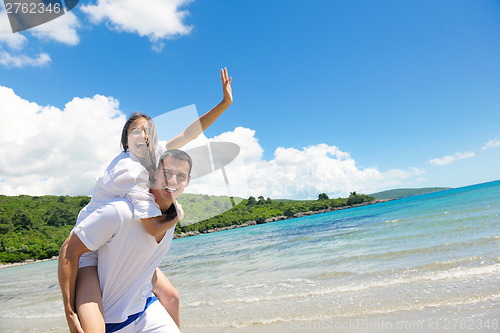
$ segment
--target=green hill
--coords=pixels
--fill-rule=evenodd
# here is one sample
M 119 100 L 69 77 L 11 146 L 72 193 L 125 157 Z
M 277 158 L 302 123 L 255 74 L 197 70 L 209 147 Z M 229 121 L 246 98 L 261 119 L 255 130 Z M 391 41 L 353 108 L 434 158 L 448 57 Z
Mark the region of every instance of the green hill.
M 221 214 L 200 222 L 181 226 L 175 231 L 184 233 L 195 232 L 206 232 L 211 230 L 241 225 L 253 220 L 258 224 L 277 217 L 283 217 L 287 218 L 296 217 L 299 213 L 312 212 L 317 212 L 323 210 L 334 209 L 372 202 L 375 200 L 372 196 L 352 192 L 348 198 L 342 198 L 330 199 L 325 195 L 323 199 L 313 200 L 286 200 L 278 199 L 274 200 L 260 196 L 256 198 L 252 196 L 242 201 L 234 207 Z
M 18 262 L 29 259 L 45 259 L 58 255 L 60 246 L 69 234 L 75 223 L 79 210 L 89 202 L 90 198 L 85 196 L 72 197 L 68 196 L 10 196 L 0 195 L 0 262 Z M 241 225 L 248 221 L 255 221 L 260 224 L 267 219 L 279 216 L 286 217 L 293 217 L 302 212 L 311 212 L 360 204 L 373 201 L 373 197 L 353 192 L 348 198 L 342 198 L 332 199 L 326 198 L 315 200 L 272 200 L 261 196 L 244 199 L 236 197 L 215 196 L 195 194 L 183 194 L 179 200 L 185 212 L 185 217 L 181 224 L 176 226 L 176 233 L 187 232 L 203 232 L 216 228 Z
M 370 195 L 374 197 L 378 200 L 397 199 L 423 194 L 429 193 L 446 190 L 451 188 L 443 187 L 429 187 L 427 188 L 408 188 L 394 189 L 375 193 Z
M 223 213 L 239 203 L 245 199 L 238 197 L 233 197 L 231 202 L 231 198 L 226 196 L 219 196 L 185 193 L 179 197 L 178 201 L 182 206 L 185 213 L 184 219 L 181 222 L 181 226 L 187 225 L 203 221 Z
M 69 234 L 75 223 L 77 215 L 81 208 L 89 202 L 89 197 L 81 196 L 77 197 L 61 196 L 29 196 L 25 195 L 15 196 L 0 195 L 0 262 L 17 262 L 29 259 L 44 259 L 56 256 L 62 243 Z

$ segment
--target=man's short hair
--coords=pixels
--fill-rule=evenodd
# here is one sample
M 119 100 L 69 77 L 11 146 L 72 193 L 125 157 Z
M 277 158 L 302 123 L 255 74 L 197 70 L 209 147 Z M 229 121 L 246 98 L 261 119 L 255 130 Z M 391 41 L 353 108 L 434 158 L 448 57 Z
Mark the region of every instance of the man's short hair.
M 170 156 L 175 159 L 187 161 L 189 165 L 189 169 L 188 176 L 190 175 L 192 168 L 192 160 L 190 156 L 185 152 L 181 150 L 177 149 L 171 149 L 166 152 L 160 157 L 159 162 L 157 168 L 161 168 L 163 160 Z

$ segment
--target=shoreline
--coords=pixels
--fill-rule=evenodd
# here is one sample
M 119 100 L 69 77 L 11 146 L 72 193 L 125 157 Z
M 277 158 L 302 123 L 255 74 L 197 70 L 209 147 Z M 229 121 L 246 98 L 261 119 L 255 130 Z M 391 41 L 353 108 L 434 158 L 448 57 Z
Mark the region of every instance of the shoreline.
M 267 323 L 244 323 L 240 326 L 198 327 L 191 327 L 185 318 L 182 322 L 182 333 L 272 333 L 309 332 L 314 333 L 327 332 L 350 333 L 386 333 L 395 332 L 418 333 L 453 332 L 478 332 L 491 333 L 498 332 L 498 307 L 490 303 L 472 304 L 463 308 L 456 305 L 443 305 L 422 309 L 416 309 L 398 312 L 389 312 L 376 314 L 340 317 L 334 316 L 312 319 L 278 320 Z M 2 318 L 2 323 L 9 327 L 17 327 L 16 332 L 46 332 L 61 333 L 68 332 L 66 321 L 62 312 L 60 316 L 39 318 L 23 318 L 21 329 L 18 318 Z
M 438 307 L 419 310 L 411 310 L 393 313 L 388 313 L 343 317 L 318 318 L 310 320 L 298 319 L 287 321 L 279 321 L 263 324 L 251 324 L 243 327 L 191 328 L 183 327 L 183 333 L 265 333 L 270 332 L 279 333 L 302 332 L 319 332 L 360 333 L 381 333 L 394 332 L 423 333 L 446 332 L 479 332 L 492 333 L 497 332 L 498 326 L 497 307 L 483 308 L 479 306 L 472 306 L 461 309 L 456 306 L 443 305 Z
M 196 236 L 211 233 L 235 229 L 245 227 L 268 223 L 290 219 L 319 214 L 342 210 L 364 206 L 396 200 L 397 199 L 380 199 L 372 201 L 353 205 L 339 207 L 335 207 L 316 211 L 312 211 L 300 212 L 296 213 L 292 216 L 276 216 L 268 218 L 264 220 L 250 220 L 238 225 L 236 224 L 225 227 L 219 228 L 210 229 L 205 231 L 192 231 L 179 233 L 174 235 L 174 239 Z
M 308 216 L 353 208 L 391 201 L 396 199 L 381 199 L 353 205 L 331 208 L 315 211 L 298 212 L 291 216 L 277 216 L 268 218 L 264 220 L 251 220 L 238 225 L 233 225 L 225 227 L 206 230 L 207 231 L 191 231 L 184 233 L 174 234 L 173 239 L 177 239 L 182 238 L 195 236 L 234 229 L 251 226 L 268 223 Z M 10 263 L 0 263 L 0 269 L 24 265 L 56 260 L 59 258 L 55 255 L 54 257 L 45 259 L 28 259 L 22 262 Z
M 50 261 L 59 259 L 58 258 L 58 256 L 53 256 L 52 258 L 42 259 L 28 259 L 24 261 L 20 262 L 12 263 L 0 263 L 0 269 L 18 266 L 24 265 L 37 263 Z

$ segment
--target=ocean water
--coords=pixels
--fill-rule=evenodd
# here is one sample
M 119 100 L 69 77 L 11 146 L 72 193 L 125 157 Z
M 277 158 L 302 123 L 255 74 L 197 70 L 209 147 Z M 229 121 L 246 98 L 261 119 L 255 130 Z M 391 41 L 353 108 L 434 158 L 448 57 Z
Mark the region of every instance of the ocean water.
M 161 268 L 180 292 L 183 327 L 187 331 L 257 328 L 275 324 L 288 325 L 288 329 L 307 328 L 333 328 L 332 321 L 345 321 L 355 318 L 411 318 L 415 320 L 431 315 L 449 332 L 454 328 L 468 329 L 464 325 L 471 324 L 472 331 L 498 332 L 500 316 L 500 181 L 493 182 L 334 212 L 175 240 Z M 65 324 L 57 281 L 57 262 L 46 262 L 36 264 L 0 269 L 0 332 L 64 332 Z M 371 331 L 385 331 L 382 325 Z

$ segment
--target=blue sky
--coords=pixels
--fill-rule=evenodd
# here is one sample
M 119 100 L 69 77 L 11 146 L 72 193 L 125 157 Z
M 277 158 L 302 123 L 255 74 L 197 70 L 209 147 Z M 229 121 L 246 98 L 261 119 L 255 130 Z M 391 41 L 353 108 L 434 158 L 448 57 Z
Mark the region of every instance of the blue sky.
M 252 145 L 242 147 L 247 168 L 247 193 L 275 197 L 314 198 L 319 190 L 338 196 L 355 190 L 368 193 L 397 187 L 461 186 L 499 179 L 500 149 L 500 7 L 499 1 L 360 1 L 221 1 L 148 0 L 140 3 L 158 9 L 139 11 L 131 0 L 109 0 L 97 2 L 81 1 L 73 11 L 47 24 L 15 36 L 6 29 L 5 12 L 0 37 L 0 86 L 11 89 L 22 102 L 2 105 L 0 113 L 9 115 L 34 102 L 42 113 L 53 107 L 64 113 L 72 108 L 64 106 L 76 97 L 91 104 L 96 103 L 108 111 L 88 111 L 88 117 L 98 119 L 104 114 L 117 121 L 137 109 L 154 116 L 192 104 L 203 114 L 221 99 L 218 69 L 227 65 L 233 78 L 234 104 L 205 134 L 210 138 L 218 137 Z M 56 184 L 55 176 L 42 170 L 50 165 L 41 166 L 36 175 L 12 171 L 12 139 L 4 132 L 3 165 L 0 169 L 0 193 L 88 194 L 87 179 L 75 182 L 75 186 Z M 86 156 L 87 175 L 94 173 L 93 165 L 104 163 L 109 150 L 103 148 L 102 153 Z M 29 154 L 34 137 L 17 143 L 16 150 Z M 73 138 L 75 152 L 85 143 L 85 136 Z M 285 182 L 298 184 L 291 189 L 275 189 Z M 53 185 L 28 186 L 30 182 L 42 180 Z M 55 141 L 50 151 L 63 151 Z M 44 126 L 38 119 L 29 126 Z M 20 124 L 32 121 L 28 114 Z M 121 127 L 113 122 L 108 128 Z M 96 95 L 108 99 L 97 101 Z

